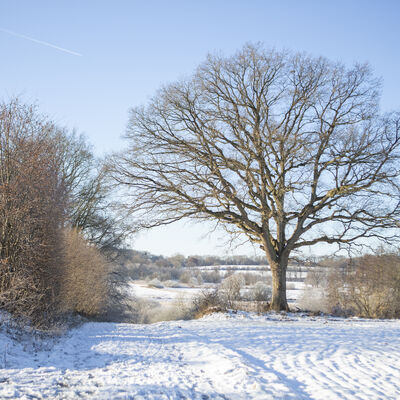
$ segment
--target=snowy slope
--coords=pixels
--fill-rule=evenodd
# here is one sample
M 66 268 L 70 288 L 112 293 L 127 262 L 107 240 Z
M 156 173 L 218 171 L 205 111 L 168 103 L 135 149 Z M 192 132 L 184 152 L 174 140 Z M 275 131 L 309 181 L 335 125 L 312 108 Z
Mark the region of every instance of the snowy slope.
M 103 323 L 88 323 L 70 332 L 53 346 L 52 351 L 25 351 L 22 344 L 13 343 L 5 334 L 0 334 L 0 383 L 0 398 L 101 399 L 321 399 L 400 399 L 400 321 L 349 320 L 274 315 L 260 317 L 246 314 L 229 315 L 216 314 L 196 321 L 184 321 L 164 322 L 151 325 L 138 325 Z

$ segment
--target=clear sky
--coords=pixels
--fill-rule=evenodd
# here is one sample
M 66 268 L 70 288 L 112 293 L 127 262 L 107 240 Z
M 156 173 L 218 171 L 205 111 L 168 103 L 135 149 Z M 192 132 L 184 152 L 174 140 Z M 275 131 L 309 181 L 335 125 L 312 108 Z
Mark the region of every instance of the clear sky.
M 189 0 L 107 0 L 0 0 L 0 98 L 5 99 L 17 95 L 28 101 L 37 101 L 41 109 L 58 122 L 85 133 L 99 155 L 123 148 L 123 135 L 130 107 L 145 103 L 160 85 L 192 73 L 208 52 L 219 51 L 229 55 L 247 42 L 262 42 L 267 46 L 308 52 L 317 56 L 322 55 L 334 60 L 340 60 L 349 65 L 356 61 L 369 61 L 376 74 L 384 79 L 382 110 L 400 110 L 400 0 L 337 0 L 333 1 L 295 0 L 203 0 L 199 1 Z M 135 238 L 134 247 L 160 254 L 224 254 L 227 250 L 222 234 L 215 234 L 202 239 L 209 227 L 180 224 L 150 231 Z M 242 247 L 236 253 L 252 253 L 248 247 Z

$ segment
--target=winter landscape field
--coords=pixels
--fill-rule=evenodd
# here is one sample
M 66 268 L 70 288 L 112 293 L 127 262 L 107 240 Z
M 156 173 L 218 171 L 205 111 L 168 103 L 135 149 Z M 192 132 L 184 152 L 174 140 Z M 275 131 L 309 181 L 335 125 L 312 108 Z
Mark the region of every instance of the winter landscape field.
M 236 314 L 214 314 L 198 320 L 164 322 L 147 325 L 105 323 L 87 323 L 69 332 L 56 342 L 48 344 L 49 348 L 36 350 L 30 341 L 17 343 L 2 332 L 0 338 L 1 363 L 0 376 L 0 399 L 11 399 L 207 399 L 399 399 L 400 392 L 400 321 L 386 320 L 343 319 L 328 317 L 312 317 L 295 314 L 272 314 L 260 316 L 240 312 Z
M 399 1 L 306 1 L 158 0 L 138 1 L 4 0 L 0 2 L 0 340 L 0 400 L 400 400 L 400 101 Z
M 0 399 L 8 399 L 262 399 L 399 399 L 400 392 L 400 321 L 353 318 L 338 318 L 330 316 L 311 316 L 304 313 L 269 313 L 265 315 L 240 311 L 223 313 L 215 313 L 196 320 L 181 320 L 142 324 L 88 322 L 68 331 L 56 339 L 37 339 L 5 329 L 0 330 Z M 127 293 L 136 301 L 142 301 L 162 318 L 173 318 L 169 312 L 182 302 L 187 302 L 211 285 L 180 285 L 176 282 L 170 287 L 139 279 L 128 284 Z M 289 297 L 294 310 L 303 292 L 304 282 L 291 282 Z M 250 272 L 265 280 L 265 268 L 261 271 L 254 267 Z M 291 273 L 288 279 L 304 279 L 305 275 Z M 243 269 L 238 268 L 233 274 L 240 274 Z M 244 287 L 241 292 L 252 291 Z

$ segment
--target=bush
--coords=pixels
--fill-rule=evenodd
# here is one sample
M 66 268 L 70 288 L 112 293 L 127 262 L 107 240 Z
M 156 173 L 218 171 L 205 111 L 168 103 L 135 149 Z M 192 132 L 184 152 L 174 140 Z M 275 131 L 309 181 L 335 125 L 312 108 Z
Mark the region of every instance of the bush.
M 242 274 L 244 278 L 246 287 L 247 286 L 252 286 L 263 279 L 263 278 L 259 273 L 247 272 L 246 272 Z
M 76 160 L 72 154 L 78 149 L 71 149 L 69 139 L 54 123 L 38 113 L 35 107 L 22 104 L 16 99 L 6 104 L 0 102 L 0 307 L 31 326 L 48 330 L 55 324 L 63 321 L 64 313 L 72 311 L 91 316 L 100 315 L 108 310 L 116 311 L 118 293 L 110 276 L 110 266 L 93 246 L 89 245 L 76 231 L 64 231 L 62 227 L 76 223 L 71 207 L 75 206 L 82 223 L 93 219 L 88 210 L 95 199 L 81 187 L 79 182 L 90 175 L 84 166 L 84 151 Z M 111 226 L 102 224 L 102 239 L 109 237 Z M 78 201 L 71 188 L 75 185 L 82 188 Z M 105 192 L 97 192 L 98 200 L 105 198 Z M 86 235 L 94 239 L 86 230 Z M 96 189 L 93 181 L 92 190 Z
M 329 306 L 327 299 L 325 294 L 326 290 L 325 288 L 317 287 L 310 285 L 306 285 L 301 296 L 298 301 L 298 307 L 304 311 L 329 313 L 333 310 Z
M 201 274 L 204 282 L 209 283 L 213 283 L 217 284 L 221 282 L 222 279 L 220 274 L 219 271 L 215 270 L 211 270 L 213 271 L 203 271 Z
M 222 283 L 219 289 L 220 296 L 224 301 L 227 304 L 228 308 L 236 309 L 235 303 L 241 299 L 241 294 L 240 292 L 243 287 L 245 282 L 244 278 L 242 274 L 233 274 L 225 278 Z
M 256 302 L 256 309 L 257 313 L 262 313 L 268 310 L 271 299 L 272 292 L 271 287 L 262 282 L 258 281 L 254 286 L 249 292 L 249 297 L 250 301 Z
M 222 312 L 226 311 L 228 307 L 223 298 L 221 298 L 220 293 L 216 288 L 211 290 L 205 290 L 201 291 L 198 295 L 193 298 L 192 303 L 192 312 L 195 318 L 200 318 L 205 315 L 216 312 Z
M 190 284 L 192 281 L 193 283 L 193 277 L 191 272 L 187 270 L 184 270 L 180 275 L 179 279 L 181 283 Z
M 38 114 L 35 107 L 27 106 L 14 100 L 7 104 L 0 103 L 0 275 L 0 307 L 17 317 L 29 321 L 32 325 L 43 328 L 52 323 L 57 314 L 56 298 L 59 288 L 59 268 L 61 261 L 62 236 L 59 228 L 63 223 L 66 198 L 64 188 L 60 179 L 60 162 L 57 152 L 57 148 L 51 137 L 51 133 L 56 129 L 54 125 Z
M 181 288 L 185 285 L 183 285 L 178 282 L 174 280 L 168 280 L 164 282 L 163 281 L 164 286 L 170 288 Z
M 64 267 L 61 281 L 62 283 L 60 297 L 61 306 L 64 312 L 75 312 L 90 317 L 97 317 L 106 312 L 107 306 L 110 296 L 110 290 L 108 278 L 111 271 L 110 265 L 106 261 L 97 249 L 89 244 L 81 235 L 77 230 L 65 230 Z
M 134 301 L 133 308 L 134 312 L 133 313 L 134 323 L 147 324 L 153 322 L 152 318 L 152 314 L 154 314 L 155 309 L 161 306 L 158 302 L 149 300 L 141 299 L 135 299 Z
M 148 324 L 162 321 L 177 320 L 185 320 L 194 318 L 193 308 L 190 302 L 186 301 L 185 297 L 179 296 L 174 301 L 169 304 L 160 304 L 159 302 L 142 299 L 138 299 L 134 300 L 132 318 L 133 322 L 137 323 Z
M 356 260 L 341 271 L 336 271 L 329 276 L 328 285 L 328 298 L 333 311 L 349 314 L 349 313 L 364 317 L 375 318 L 395 318 L 400 317 L 400 258 L 395 255 L 386 254 L 377 256 L 368 255 Z
M 251 298 L 253 301 L 260 302 L 269 302 L 271 299 L 272 292 L 271 287 L 259 281 L 255 284 L 250 293 L 251 293 Z
M 148 282 L 148 286 L 150 287 L 159 288 L 164 288 L 164 285 L 156 278 L 152 279 L 152 280 Z

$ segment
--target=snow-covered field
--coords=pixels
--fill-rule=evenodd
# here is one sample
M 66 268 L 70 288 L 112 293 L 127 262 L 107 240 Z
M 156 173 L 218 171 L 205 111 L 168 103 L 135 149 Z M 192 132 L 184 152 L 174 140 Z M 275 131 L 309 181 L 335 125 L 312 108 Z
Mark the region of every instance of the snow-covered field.
M 48 350 L 33 351 L 26 342 L 14 342 L 4 333 L 0 332 L 0 399 L 75 399 L 79 398 L 100 399 L 319 399 L 400 399 L 400 321 L 341 319 L 273 314 L 266 316 L 239 313 L 230 315 L 215 314 L 199 320 L 166 322 L 149 325 L 139 325 L 104 323 L 88 323 L 69 332 Z
M 140 281 L 133 281 L 128 285 L 127 292 L 128 296 L 132 296 L 136 297 L 140 299 L 152 300 L 164 303 L 165 302 L 172 302 L 178 298 L 182 297 L 181 298 L 189 300 L 204 289 L 204 287 L 195 287 L 171 288 L 165 287 L 161 288 L 149 287 L 146 282 Z
M 167 304 L 177 300 L 177 299 L 181 299 L 186 302 L 188 302 L 205 289 L 208 289 L 217 286 L 211 284 L 194 287 L 171 288 L 169 287 L 158 288 L 154 287 L 149 287 L 147 282 L 143 281 L 131 281 L 126 288 L 126 294 L 130 297 L 134 297 L 140 299 L 155 301 L 162 304 Z M 304 288 L 304 282 L 291 282 L 290 284 L 294 289 L 287 290 L 287 297 L 290 305 L 295 305 L 302 293 Z M 245 294 L 250 288 L 244 288 L 241 294 Z

